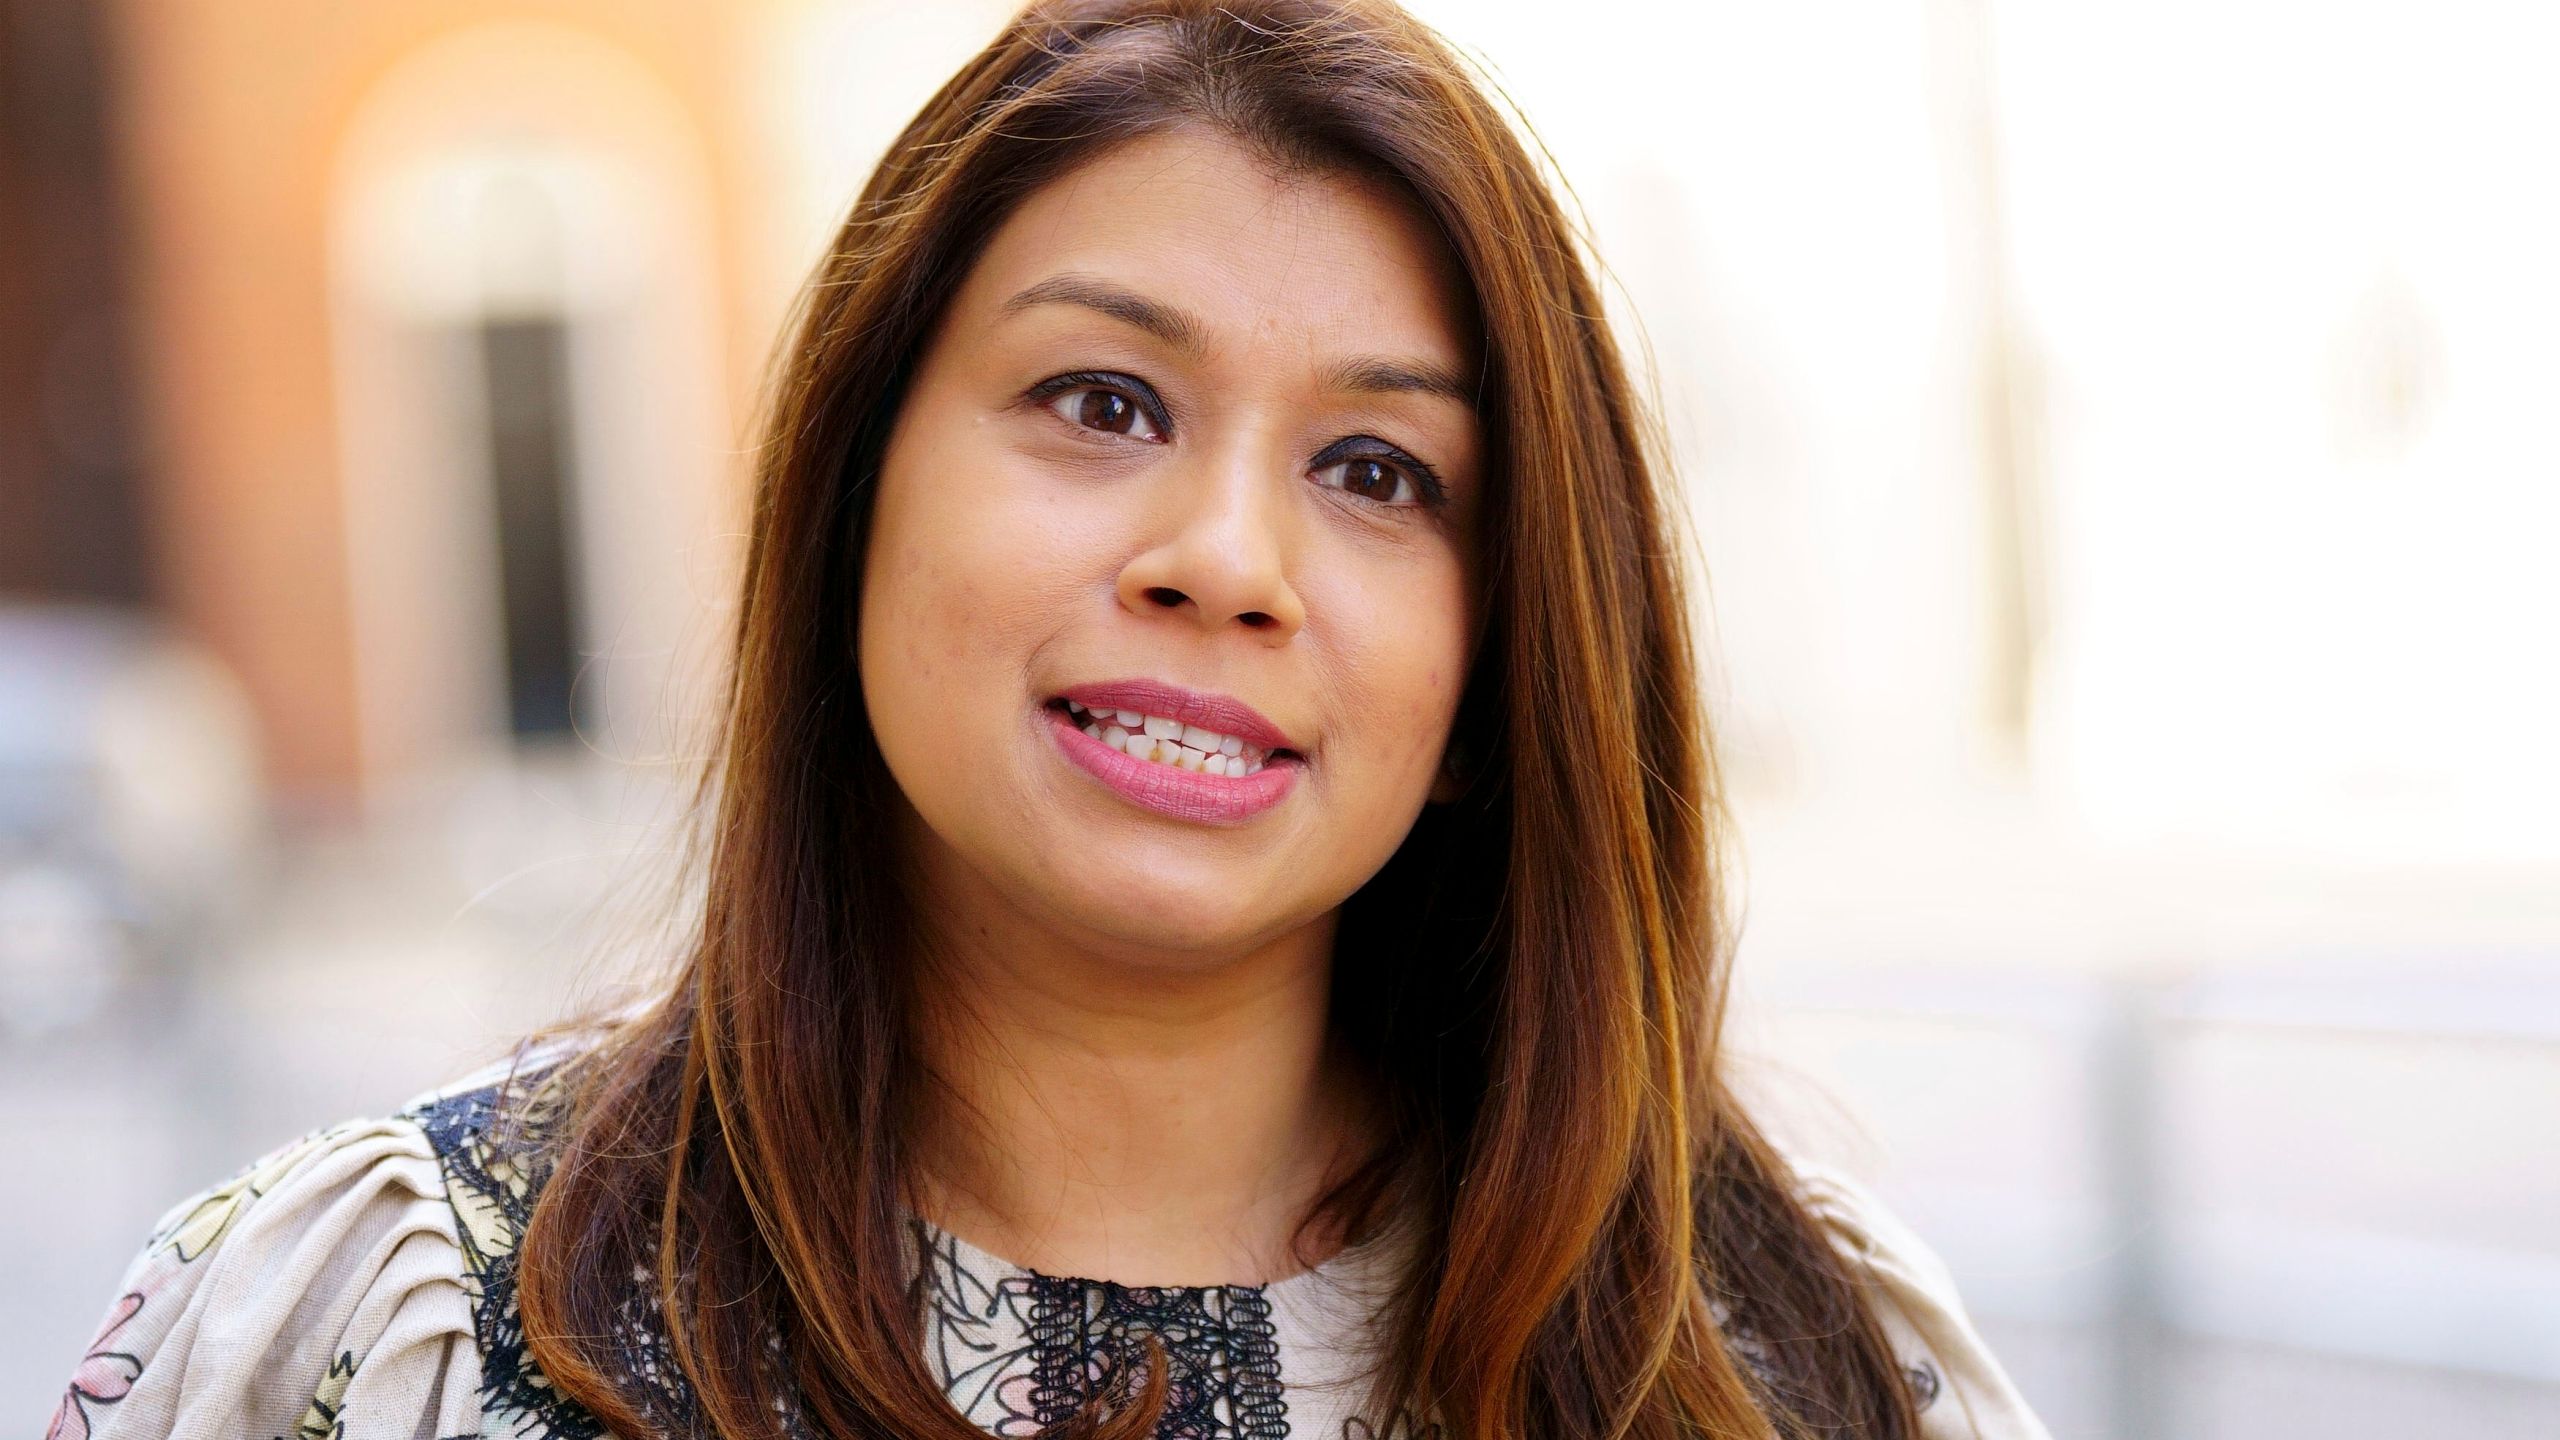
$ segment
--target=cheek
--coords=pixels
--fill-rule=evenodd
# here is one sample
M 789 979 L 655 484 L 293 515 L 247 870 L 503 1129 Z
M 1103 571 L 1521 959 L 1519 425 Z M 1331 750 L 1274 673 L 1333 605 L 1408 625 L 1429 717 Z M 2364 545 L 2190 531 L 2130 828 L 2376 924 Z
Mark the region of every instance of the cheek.
M 943 476 L 985 474 L 964 453 L 895 451 L 884 469 L 865 565 L 861 632 L 865 683 L 879 728 L 966 727 L 984 705 L 952 705 L 963 697 L 983 702 L 1018 672 L 1023 623 L 1037 608 L 1024 602 L 1024 591 L 1036 586 L 1039 549 L 993 487 L 946 482 Z
M 1427 788 L 1455 714 L 1466 667 L 1465 586 L 1459 565 L 1453 562 L 1384 570 L 1344 589 L 1334 610 L 1336 643 L 1329 647 L 1342 705 L 1335 718 L 1338 732 L 1366 737 L 1356 750 L 1364 757 L 1361 775 L 1392 793 L 1394 804 Z
M 940 517 L 899 505 L 897 514 L 881 516 L 886 523 L 875 533 L 864 586 L 863 641 L 867 687 L 877 696 L 931 695 L 964 684 L 973 666 L 973 628 L 960 619 L 983 609 L 979 562 L 964 548 L 968 537 L 943 524 Z

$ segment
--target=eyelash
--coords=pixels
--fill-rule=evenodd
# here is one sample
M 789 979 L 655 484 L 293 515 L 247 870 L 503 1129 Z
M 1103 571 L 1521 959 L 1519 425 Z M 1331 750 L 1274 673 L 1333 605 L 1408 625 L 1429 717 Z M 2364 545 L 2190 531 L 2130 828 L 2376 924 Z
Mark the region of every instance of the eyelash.
M 1376 437 L 1354 435 L 1333 442 L 1317 454 L 1312 467 L 1320 469 L 1347 460 L 1374 460 L 1403 472 L 1421 498 L 1420 504 L 1401 506 L 1344 491 L 1385 509 L 1438 508 L 1447 502 L 1447 489 L 1437 470 L 1427 462 Z M 1036 385 L 1024 396 L 1027 402 L 1041 404 L 1077 390 L 1098 389 L 1113 392 L 1136 404 L 1160 433 L 1170 433 L 1168 408 L 1152 388 L 1134 377 L 1108 372 L 1077 371 L 1055 376 Z M 1349 449 L 1363 440 L 1378 448 Z

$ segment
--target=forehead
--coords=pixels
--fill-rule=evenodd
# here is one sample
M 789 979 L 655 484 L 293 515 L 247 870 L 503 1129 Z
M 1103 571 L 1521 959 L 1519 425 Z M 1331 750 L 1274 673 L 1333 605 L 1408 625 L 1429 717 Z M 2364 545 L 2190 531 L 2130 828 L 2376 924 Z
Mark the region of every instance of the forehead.
M 1396 349 L 1466 368 L 1477 347 L 1471 291 L 1433 223 L 1405 193 L 1385 182 L 1337 171 L 1283 175 L 1235 143 L 1203 131 L 1183 129 L 1119 145 L 1035 191 L 1000 225 L 961 291 L 957 307 L 991 323 L 1007 296 L 1066 271 L 1101 277 L 1198 316 L 1212 345 L 1299 343 L 1318 348 Z

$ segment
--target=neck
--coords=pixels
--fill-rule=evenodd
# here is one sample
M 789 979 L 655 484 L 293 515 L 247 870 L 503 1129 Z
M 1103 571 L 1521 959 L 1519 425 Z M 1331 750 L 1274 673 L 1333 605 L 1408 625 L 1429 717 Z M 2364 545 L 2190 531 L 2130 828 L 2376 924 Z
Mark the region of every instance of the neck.
M 1296 1234 L 1309 1207 L 1357 1156 L 1361 1093 L 1326 1025 L 1334 915 L 1226 954 L 1151 952 L 1069 939 L 1006 906 L 991 888 L 949 875 L 928 877 L 921 937 L 928 960 L 916 1032 L 929 1077 L 918 1128 L 917 1202 L 929 1219 L 985 1250 L 1040 1271 L 1144 1285 L 1263 1283 L 1302 1271 L 1340 1246 L 1338 1234 Z

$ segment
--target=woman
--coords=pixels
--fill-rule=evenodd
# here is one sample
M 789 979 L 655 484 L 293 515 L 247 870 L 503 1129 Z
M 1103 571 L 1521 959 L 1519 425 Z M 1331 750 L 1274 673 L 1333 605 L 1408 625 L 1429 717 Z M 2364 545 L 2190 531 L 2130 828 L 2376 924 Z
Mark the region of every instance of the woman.
M 1922 1248 L 1856 1191 L 1774 1153 L 1726 1089 L 1717 1042 L 1724 956 L 1711 863 L 1717 799 L 1651 445 L 1573 234 L 1523 148 L 1440 42 L 1384 4 L 1159 2 L 1035 6 L 947 84 L 891 147 L 807 292 L 762 451 L 724 747 L 706 776 L 705 911 L 678 971 L 649 1004 L 563 1033 L 391 1117 L 317 1133 L 168 1215 L 66 1398 L 55 1435 L 339 1435 L 1316 1436 L 2040 1435 Z

